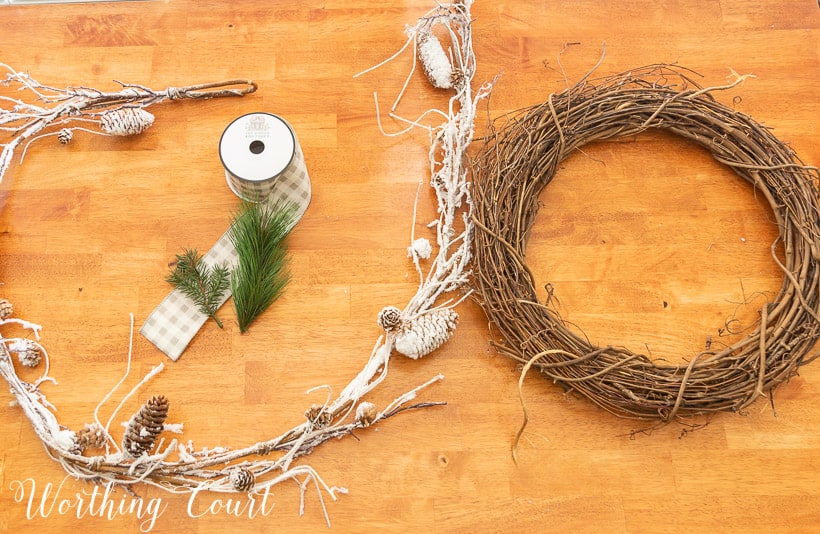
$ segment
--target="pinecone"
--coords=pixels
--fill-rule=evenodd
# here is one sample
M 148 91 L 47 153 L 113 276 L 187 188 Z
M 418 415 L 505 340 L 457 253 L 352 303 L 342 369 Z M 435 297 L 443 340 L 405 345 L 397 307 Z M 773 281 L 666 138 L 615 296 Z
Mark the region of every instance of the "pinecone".
M 37 343 L 31 340 L 19 340 L 11 345 L 9 348 L 12 351 L 17 353 L 18 359 L 21 364 L 27 367 L 36 367 L 41 362 L 41 350 Z
M 378 325 L 388 333 L 393 331 L 402 324 L 401 311 L 397 308 L 393 306 L 386 306 L 380 312 L 377 321 Z
M 400 353 L 413 359 L 418 359 L 432 352 L 448 340 L 452 335 L 456 326 L 458 315 L 452 309 L 444 308 L 425 314 L 410 322 L 404 324 L 401 330 L 396 336 L 395 349 Z
M 413 241 L 407 250 L 407 258 L 429 259 L 432 253 L 432 246 L 429 240 L 425 238 L 418 238 Z
M 66 145 L 70 143 L 73 137 L 73 133 L 71 129 L 67 128 L 62 128 L 57 134 L 57 139 L 61 144 Z
M 313 404 L 305 413 L 305 417 L 317 428 L 327 428 L 332 422 L 332 414 L 324 409 L 322 405 Z
M 372 403 L 366 401 L 359 404 L 356 410 L 355 421 L 363 427 L 368 427 L 374 422 L 378 414 L 376 406 Z
M 458 90 L 462 87 L 466 79 L 462 70 L 458 68 L 454 68 L 451 77 L 451 81 L 452 87 Z
M 124 451 L 131 456 L 136 458 L 151 451 L 159 435 L 163 430 L 163 425 L 167 415 L 169 404 L 167 398 L 161 395 L 152 397 L 131 419 L 127 424 L 122 443 Z
M 417 47 L 418 55 L 421 61 L 424 72 L 430 83 L 437 88 L 448 89 L 452 87 L 452 66 L 446 53 L 440 41 L 428 28 L 419 33 L 417 40 Z
M 229 475 L 229 479 L 234 489 L 239 492 L 249 492 L 255 487 L 255 478 L 252 472 L 243 467 L 238 467 L 233 469 L 232 469 Z
M 76 444 L 79 451 L 81 453 L 87 449 L 95 449 L 102 448 L 105 444 L 107 440 L 107 434 L 105 430 L 102 426 L 95 422 L 91 424 L 85 424 L 83 428 L 76 433 Z
M 7 319 L 13 315 L 13 305 L 8 300 L 4 299 L 0 299 L 0 320 L 4 320 Z
M 153 124 L 154 116 L 149 112 L 141 108 L 129 107 L 106 110 L 100 117 L 100 126 L 103 131 L 108 134 L 118 136 L 124 136 L 135 135 L 143 132 Z

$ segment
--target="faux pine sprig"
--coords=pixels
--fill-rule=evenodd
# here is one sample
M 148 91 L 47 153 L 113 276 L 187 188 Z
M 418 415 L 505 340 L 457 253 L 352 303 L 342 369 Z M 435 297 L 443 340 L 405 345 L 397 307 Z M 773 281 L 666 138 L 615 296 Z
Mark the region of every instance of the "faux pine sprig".
M 292 203 L 280 202 L 272 204 L 244 202 L 235 217 L 230 232 L 230 237 L 238 256 L 238 263 L 232 272 L 230 285 L 240 331 L 244 333 L 253 321 L 271 305 L 282 293 L 290 277 L 285 239 L 296 218 L 296 208 Z
M 212 318 L 221 329 L 224 323 L 215 315 L 230 284 L 230 271 L 228 267 L 221 265 L 207 266 L 196 249 L 186 249 L 182 254 L 177 254 L 175 266 L 165 280 L 181 291 L 197 305 L 202 313 Z

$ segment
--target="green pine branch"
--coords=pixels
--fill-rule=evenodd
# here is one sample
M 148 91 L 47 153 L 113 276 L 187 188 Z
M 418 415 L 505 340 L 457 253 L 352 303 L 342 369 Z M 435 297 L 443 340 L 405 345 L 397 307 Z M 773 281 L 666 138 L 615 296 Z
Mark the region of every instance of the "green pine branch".
M 216 265 L 209 267 L 198 254 L 196 249 L 187 249 L 181 254 L 177 254 L 175 266 L 165 280 L 178 289 L 195 303 L 201 312 L 214 320 L 221 329 L 224 324 L 216 317 L 216 312 L 220 305 L 223 297 L 230 286 L 230 271 L 226 266 Z
M 262 203 L 245 202 L 235 215 L 230 234 L 230 238 L 237 252 L 238 262 L 232 273 L 230 283 L 240 331 L 244 333 L 248 328 L 283 292 L 290 278 L 289 261 L 285 239 L 296 218 L 296 206 L 290 203 L 278 202 L 272 206 Z

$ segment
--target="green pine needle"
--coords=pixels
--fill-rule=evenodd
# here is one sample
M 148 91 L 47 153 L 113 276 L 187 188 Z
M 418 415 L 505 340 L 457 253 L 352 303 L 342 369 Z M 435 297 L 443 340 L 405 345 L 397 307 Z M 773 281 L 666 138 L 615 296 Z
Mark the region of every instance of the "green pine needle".
M 199 308 L 202 313 L 214 319 L 219 327 L 223 329 L 223 323 L 216 317 L 216 312 L 230 284 L 230 272 L 227 267 L 219 265 L 207 266 L 199 255 L 196 249 L 185 249 L 184 253 L 176 255 L 175 266 L 165 280 L 171 284 L 192 300 Z
M 261 203 L 245 202 L 235 215 L 230 234 L 230 238 L 237 252 L 238 263 L 233 271 L 230 284 L 240 330 L 243 334 L 255 319 L 265 311 L 282 293 L 291 276 L 288 267 L 289 262 L 285 238 L 296 219 L 296 208 L 294 204 L 279 202 L 272 206 Z

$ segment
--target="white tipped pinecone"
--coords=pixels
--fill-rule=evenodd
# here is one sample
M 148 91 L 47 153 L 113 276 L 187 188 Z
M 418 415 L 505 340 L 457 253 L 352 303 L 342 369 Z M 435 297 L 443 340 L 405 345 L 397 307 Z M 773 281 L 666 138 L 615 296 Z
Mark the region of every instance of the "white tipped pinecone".
M 9 350 L 16 353 L 19 361 L 23 365 L 27 367 L 36 367 L 41 362 L 41 350 L 38 344 L 31 340 L 25 339 L 21 339 L 16 341 L 9 346 Z
M 70 143 L 73 138 L 73 134 L 72 130 L 67 128 L 62 128 L 57 134 L 57 139 L 61 144 L 66 145 Z
M 169 406 L 169 402 L 163 395 L 152 397 L 128 422 L 122 442 L 123 450 L 135 459 L 150 452 L 163 429 Z
M 5 299 L 0 299 L 0 320 L 4 320 L 7 319 L 13 315 L 13 306 L 11 302 Z
M 355 421 L 363 427 L 368 427 L 374 422 L 378 414 L 376 406 L 372 403 L 366 401 L 360 403 L 357 407 L 355 417 Z
M 429 259 L 432 253 L 432 246 L 429 240 L 425 238 L 419 238 L 414 240 L 408 248 L 407 257 L 412 258 L 417 257 L 421 259 Z
M 107 441 L 108 435 L 104 428 L 96 422 L 91 424 L 85 424 L 83 428 L 76 433 L 76 443 L 78 451 L 81 453 L 87 449 L 93 449 L 102 448 Z
M 437 37 L 428 30 L 424 30 L 419 34 L 417 43 L 418 51 L 418 55 L 421 61 L 425 75 L 433 86 L 438 88 L 447 89 L 453 87 L 453 69 L 448 56 Z
M 398 352 L 413 359 L 418 359 L 432 352 L 448 340 L 452 335 L 456 327 L 458 315 L 451 309 L 440 309 L 421 316 L 413 321 L 405 323 L 396 337 L 395 347 Z
M 154 116 L 150 113 L 141 108 L 135 107 L 124 107 L 110 110 L 103 112 L 100 118 L 100 125 L 102 130 L 106 133 L 117 136 L 126 136 L 140 134 L 151 126 L 154 120 Z
M 379 313 L 377 321 L 378 325 L 387 332 L 391 332 L 400 327 L 402 323 L 401 312 L 397 307 L 391 306 L 386 306 Z
M 255 487 L 255 478 L 252 472 L 243 467 L 237 467 L 230 470 L 229 479 L 233 488 L 239 492 L 249 492 Z

